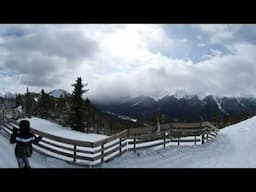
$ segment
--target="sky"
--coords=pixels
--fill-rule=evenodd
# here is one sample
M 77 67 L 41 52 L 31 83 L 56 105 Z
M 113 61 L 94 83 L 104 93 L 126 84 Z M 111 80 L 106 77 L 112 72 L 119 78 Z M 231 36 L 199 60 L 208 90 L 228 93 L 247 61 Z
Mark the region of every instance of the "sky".
M 5 88 L 13 92 L 25 93 L 27 86 L 30 91 L 38 92 L 43 89 L 49 92 L 54 89 L 64 89 L 72 93 L 72 85 L 78 77 L 82 77 L 83 82 L 88 84 L 88 91 L 85 96 L 95 100 L 116 100 L 122 98 L 145 95 L 157 98 L 170 94 L 178 90 L 184 90 L 189 93 L 207 93 L 222 96 L 256 96 L 256 84 L 255 80 L 256 72 L 256 24 L 251 24 L 0 24 L 0 88 Z

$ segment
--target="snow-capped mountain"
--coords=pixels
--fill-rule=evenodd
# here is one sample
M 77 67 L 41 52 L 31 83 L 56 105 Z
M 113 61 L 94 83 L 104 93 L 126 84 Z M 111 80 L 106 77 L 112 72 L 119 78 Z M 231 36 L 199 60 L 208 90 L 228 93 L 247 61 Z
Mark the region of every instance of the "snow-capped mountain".
M 125 115 L 143 122 L 150 122 L 152 118 L 152 114 L 155 112 L 160 112 L 163 116 L 163 121 L 167 122 L 172 121 L 199 121 L 203 120 L 212 121 L 219 121 L 223 122 L 230 121 L 234 121 L 242 119 L 246 117 L 250 117 L 256 114 L 256 98 L 238 97 L 223 97 L 211 95 L 203 94 L 190 94 L 184 91 L 177 91 L 161 98 L 157 100 L 151 97 L 147 96 L 143 96 L 132 98 L 128 100 L 122 102 L 118 101 L 119 102 L 108 104 L 94 102 L 101 110 L 107 110 L 119 115 Z
M 210 94 L 203 92 L 190 92 L 183 90 L 175 90 L 177 91 L 173 92 L 167 96 L 173 96 L 177 99 L 193 99 L 191 98 L 196 97 L 200 100 L 202 100 L 209 95 L 210 95 Z
M 10 91 L 4 88 L 0 88 L 0 97 L 5 98 L 15 98 L 17 94 Z
M 190 99 L 196 95 L 193 94 L 188 94 L 186 91 L 182 90 L 177 90 L 173 95 L 175 98 L 180 99 Z
M 50 93 L 49 91 L 49 95 L 56 98 L 60 98 L 62 96 L 63 97 L 72 95 L 69 93 L 69 92 L 63 89 L 56 89 L 52 90 Z

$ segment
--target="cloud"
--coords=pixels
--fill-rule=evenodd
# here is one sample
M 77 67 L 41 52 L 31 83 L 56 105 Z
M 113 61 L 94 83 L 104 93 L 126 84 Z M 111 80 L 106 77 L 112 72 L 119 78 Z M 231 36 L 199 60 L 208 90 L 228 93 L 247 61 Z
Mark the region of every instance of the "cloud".
M 96 43 L 84 37 L 81 32 L 63 32 L 53 33 L 48 32 L 44 33 L 28 34 L 24 36 L 12 38 L 5 41 L 2 45 L 4 47 L 8 50 L 14 52 L 26 53 L 27 52 L 39 52 L 43 54 L 43 55 L 63 57 L 71 61 L 73 60 L 80 59 L 90 56 L 94 53 L 96 47 Z
M 23 90 L 27 86 L 32 86 L 35 91 L 45 87 L 49 91 L 55 88 L 62 88 L 72 92 L 72 85 L 77 77 L 82 77 L 83 81 L 88 83 L 89 92 L 85 94 L 91 98 L 105 100 L 114 100 L 125 97 L 133 97 L 141 95 L 153 96 L 157 98 L 170 93 L 178 89 L 184 89 L 190 92 L 204 92 L 222 95 L 256 94 L 256 86 L 253 79 L 256 73 L 256 65 L 254 65 L 256 49 L 254 42 L 249 41 L 253 36 L 246 40 L 242 34 L 243 28 L 239 25 L 183 25 L 171 25 L 171 30 L 165 25 L 132 25 L 104 25 L 88 24 L 84 25 L 6 25 L 0 27 L 0 69 L 4 72 L 0 76 L 0 81 L 4 82 L 6 86 L 14 87 L 18 90 Z
M 150 95 L 157 98 L 179 89 L 183 89 L 193 93 L 198 93 L 202 92 L 216 94 L 214 95 L 240 96 L 248 94 L 256 94 L 256 84 L 254 83 L 254 79 L 256 72 L 256 66 L 254 63 L 256 55 L 256 45 L 245 43 L 241 43 L 232 45 L 233 54 L 224 55 L 216 54 L 207 60 L 196 63 L 182 60 L 175 60 L 158 55 L 159 59 L 153 55 L 151 59 L 155 62 L 157 62 L 157 65 L 143 68 L 139 71 L 135 71 L 130 73 L 120 73 L 117 75 L 113 75 L 109 78 L 102 78 L 103 83 L 96 87 L 94 91 L 95 95 L 93 96 L 99 99 L 110 98 L 118 99 L 122 96 L 127 96 Z
M 197 24 L 193 26 L 199 29 L 203 32 L 207 34 L 209 38 L 210 42 L 215 43 L 221 43 L 221 41 L 226 40 L 232 39 L 237 32 L 241 29 L 242 25 L 238 24 Z
M 83 60 L 86 60 L 94 57 L 94 55 L 97 50 L 97 44 L 94 40 L 89 39 L 80 31 L 68 31 L 46 30 L 42 28 L 42 30 L 37 29 L 36 26 L 29 28 L 32 26 L 27 26 L 26 31 L 22 25 L 20 29 L 18 26 L 10 26 L 6 27 L 0 41 L 0 55 L 2 55 L 0 64 L 8 73 L 13 75 L 17 74 L 16 78 L 20 80 L 20 84 L 25 84 L 28 86 L 56 86 L 58 82 L 61 82 L 61 74 L 72 68 L 78 68 Z M 14 31 L 24 31 L 22 33 L 18 33 Z M 16 28 L 13 32 L 11 29 Z M 47 29 L 50 28 L 46 26 Z

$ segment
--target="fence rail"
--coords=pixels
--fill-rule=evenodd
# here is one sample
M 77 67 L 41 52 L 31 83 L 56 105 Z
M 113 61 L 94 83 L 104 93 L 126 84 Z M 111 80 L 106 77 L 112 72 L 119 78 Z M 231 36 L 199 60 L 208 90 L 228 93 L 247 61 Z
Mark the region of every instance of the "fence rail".
M 101 163 L 109 161 L 127 151 L 131 150 L 135 151 L 139 149 L 160 146 L 166 147 L 167 144 L 172 143 L 178 144 L 191 142 L 194 144 L 202 144 L 213 141 L 218 133 L 218 128 L 208 122 L 203 122 L 199 123 L 172 123 L 161 125 L 160 131 L 157 131 L 156 127 L 151 126 L 138 128 L 130 128 L 108 137 L 95 142 L 91 142 L 66 138 L 47 133 L 31 127 L 31 131 L 35 134 L 44 137 L 38 144 L 33 144 L 35 150 L 42 154 L 63 160 L 69 163 L 77 164 L 91 167 L 100 165 Z M 10 136 L 14 127 L 18 128 L 18 122 L 12 119 L 7 119 L 1 122 L 1 127 L 5 132 L 7 137 L 11 137 Z

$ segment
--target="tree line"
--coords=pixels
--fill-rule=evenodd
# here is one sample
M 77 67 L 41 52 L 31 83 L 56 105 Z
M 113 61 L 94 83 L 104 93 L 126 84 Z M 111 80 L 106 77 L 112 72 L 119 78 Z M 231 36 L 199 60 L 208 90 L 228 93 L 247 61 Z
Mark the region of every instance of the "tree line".
M 16 96 L 16 107 L 21 105 L 26 117 L 30 118 L 34 116 L 50 120 L 56 122 L 61 125 L 65 127 L 70 127 L 74 130 L 82 132 L 90 132 L 106 134 L 112 134 L 119 131 L 130 127 L 134 127 L 136 125 L 132 122 L 122 120 L 112 115 L 107 114 L 102 112 L 95 107 L 88 98 L 84 99 L 82 95 L 88 91 L 87 86 L 89 84 L 82 84 L 82 78 L 78 77 L 73 85 L 73 91 L 71 95 L 62 95 L 58 98 L 51 96 L 42 89 L 40 94 L 30 92 L 28 87 L 24 95 L 20 94 Z

